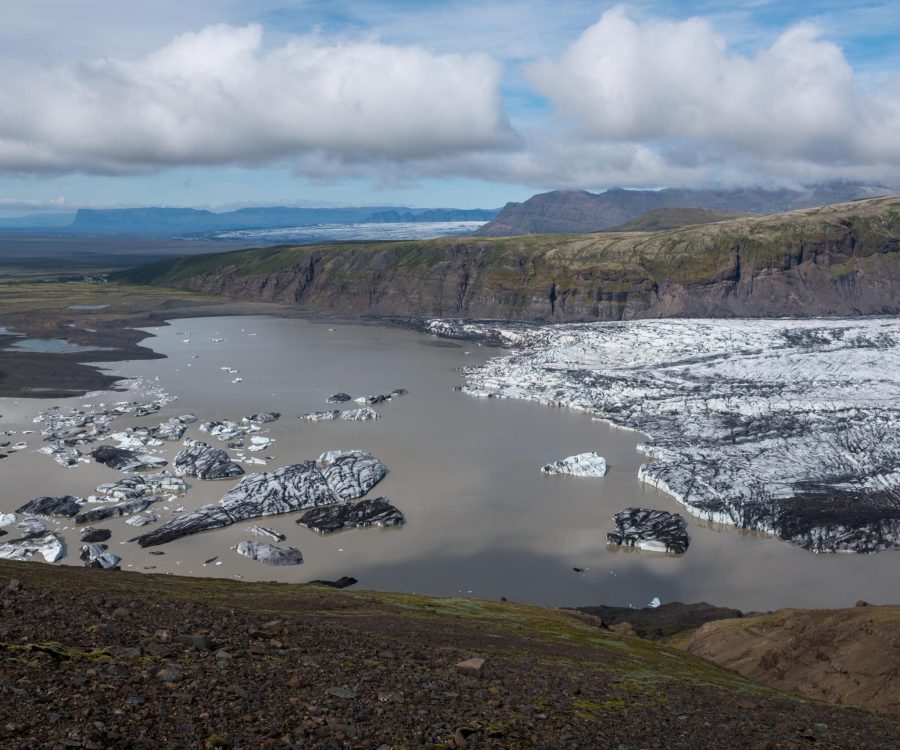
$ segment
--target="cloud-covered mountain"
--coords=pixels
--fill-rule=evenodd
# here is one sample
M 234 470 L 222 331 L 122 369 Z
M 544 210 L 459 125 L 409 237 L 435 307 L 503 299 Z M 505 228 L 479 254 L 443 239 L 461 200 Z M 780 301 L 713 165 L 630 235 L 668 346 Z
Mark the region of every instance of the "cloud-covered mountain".
M 888 187 L 841 183 L 814 186 L 801 190 L 748 188 L 725 190 L 696 190 L 669 188 L 662 190 L 636 190 L 612 189 L 599 194 L 582 191 L 555 191 L 539 194 L 522 203 L 508 203 L 494 219 L 476 232 L 484 237 L 550 233 L 591 232 L 616 228 L 650 211 L 667 207 L 709 209 L 713 211 L 768 214 L 891 194 L 897 192 Z

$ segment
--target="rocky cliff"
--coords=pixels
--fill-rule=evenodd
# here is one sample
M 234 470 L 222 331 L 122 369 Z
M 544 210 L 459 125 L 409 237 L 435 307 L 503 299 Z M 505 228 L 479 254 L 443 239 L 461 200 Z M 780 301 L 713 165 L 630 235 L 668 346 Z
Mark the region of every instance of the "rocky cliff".
M 446 238 L 425 241 L 352 243 L 257 249 L 164 261 L 113 275 L 110 279 L 217 293 L 239 299 L 285 303 L 311 309 L 355 314 L 475 317 L 530 320 L 608 320 L 679 316 L 751 316 L 884 314 L 900 312 L 900 197 L 887 197 L 763 217 L 752 217 L 652 233 L 639 232 L 492 238 Z

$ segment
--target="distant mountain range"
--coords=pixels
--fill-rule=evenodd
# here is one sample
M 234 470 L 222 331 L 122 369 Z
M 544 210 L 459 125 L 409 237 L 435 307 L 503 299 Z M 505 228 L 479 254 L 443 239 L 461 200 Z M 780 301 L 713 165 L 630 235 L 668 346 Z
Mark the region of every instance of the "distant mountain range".
M 79 209 L 75 214 L 34 215 L 10 219 L 0 219 L 0 230 L 45 230 L 74 234 L 98 234 L 144 236 L 172 236 L 199 235 L 238 230 L 269 229 L 335 224 L 413 222 L 488 221 L 498 213 L 498 209 L 459 209 L 447 208 L 417 209 L 400 206 L 370 206 L 366 207 L 313 208 L 303 207 L 254 207 L 219 213 L 200 209 L 178 208 Z
M 531 234 L 595 232 L 619 227 L 651 211 L 664 208 L 700 208 L 720 212 L 770 214 L 893 194 L 898 190 L 889 187 L 840 182 L 811 186 L 802 190 L 747 188 L 720 190 L 696 190 L 677 188 L 658 190 L 629 190 L 616 187 L 599 194 L 582 191 L 554 191 L 535 195 L 523 203 L 508 203 L 495 218 L 475 232 L 481 236 L 511 236 Z
M 10 217 L 0 218 L 0 230 L 37 230 L 46 229 L 55 230 L 71 225 L 75 217 L 75 212 L 55 213 L 32 214 L 16 217 Z
M 509 203 L 502 209 L 413 208 L 402 206 L 324 207 L 253 207 L 224 212 L 187 208 L 163 208 L 81 209 L 74 213 L 39 214 L 0 220 L 0 231 L 80 235 L 115 235 L 145 237 L 195 237 L 214 238 L 218 233 L 331 225 L 486 221 L 475 233 L 480 236 L 509 236 L 533 234 L 592 232 L 621 228 L 625 231 L 656 230 L 725 219 L 738 214 L 769 214 L 888 195 L 899 191 L 886 186 L 839 182 L 812 186 L 801 190 L 748 188 L 713 190 L 670 188 L 659 190 L 637 190 L 614 188 L 598 194 L 584 191 L 556 191 L 534 195 L 523 203 Z

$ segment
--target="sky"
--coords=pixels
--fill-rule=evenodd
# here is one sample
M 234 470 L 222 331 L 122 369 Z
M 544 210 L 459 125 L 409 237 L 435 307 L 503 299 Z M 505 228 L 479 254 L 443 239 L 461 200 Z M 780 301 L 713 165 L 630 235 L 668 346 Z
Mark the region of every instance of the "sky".
M 69 211 L 79 207 L 190 206 L 220 210 L 249 205 L 382 205 L 496 207 L 546 190 L 681 186 L 796 186 L 839 178 L 900 187 L 900 1 L 638 0 L 627 4 L 581 0 L 203 0 L 3 0 L 0 20 L 0 215 Z

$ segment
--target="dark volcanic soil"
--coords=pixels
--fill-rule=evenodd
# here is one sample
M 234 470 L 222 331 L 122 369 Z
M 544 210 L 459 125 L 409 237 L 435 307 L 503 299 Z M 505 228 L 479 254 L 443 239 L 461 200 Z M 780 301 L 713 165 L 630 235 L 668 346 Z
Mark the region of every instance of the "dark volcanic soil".
M 840 709 L 764 689 L 689 655 L 601 629 L 596 619 L 512 604 L 336 591 L 323 587 L 240 583 L 0 562 L 0 748 L 399 748 L 403 747 L 542 748 L 871 748 L 892 746 L 900 727 L 898 720 L 851 709 Z M 485 658 L 482 677 L 460 674 L 455 664 L 471 657 Z

